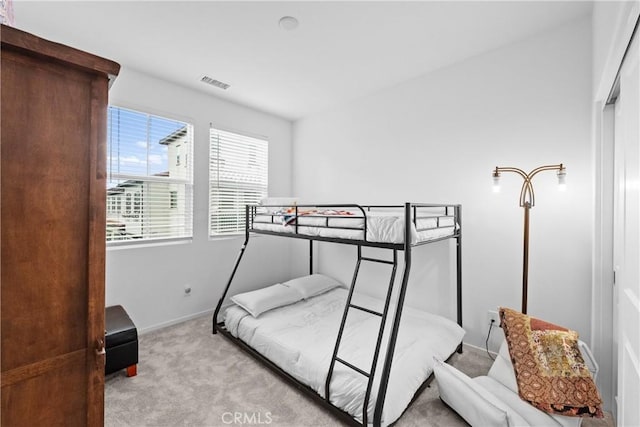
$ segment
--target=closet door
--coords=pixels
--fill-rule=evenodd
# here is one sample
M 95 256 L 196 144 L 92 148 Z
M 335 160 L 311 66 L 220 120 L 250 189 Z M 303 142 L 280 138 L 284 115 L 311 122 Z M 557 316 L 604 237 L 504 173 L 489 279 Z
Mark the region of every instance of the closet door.
M 615 299 L 617 359 L 617 423 L 622 426 L 640 426 L 640 373 L 637 368 L 640 357 L 640 287 L 640 234 L 640 41 L 637 33 L 631 44 L 621 68 L 619 76 L 620 82 L 619 93 L 615 106 L 614 225 L 614 266 L 616 274 L 616 294 Z
M 118 70 L 117 64 L 2 26 L 1 85 L 1 231 L 1 426 L 52 426 L 103 425 L 104 361 L 100 343 L 104 338 L 105 160 L 106 113 L 109 76 L 86 65 L 104 63 Z

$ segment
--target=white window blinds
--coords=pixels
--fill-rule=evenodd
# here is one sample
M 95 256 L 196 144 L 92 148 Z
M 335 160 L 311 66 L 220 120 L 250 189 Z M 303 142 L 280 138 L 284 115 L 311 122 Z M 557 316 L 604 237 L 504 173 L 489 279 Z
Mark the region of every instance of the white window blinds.
M 190 124 L 131 110 L 110 106 L 108 112 L 107 157 L 107 242 L 126 241 L 130 242 L 192 237 L 193 198 L 193 128 Z
M 245 227 L 245 204 L 258 204 L 262 198 L 267 197 L 268 181 L 268 140 L 247 136 L 218 129 L 211 127 L 210 134 L 209 189 L 210 193 L 209 220 L 210 237 L 241 232 Z

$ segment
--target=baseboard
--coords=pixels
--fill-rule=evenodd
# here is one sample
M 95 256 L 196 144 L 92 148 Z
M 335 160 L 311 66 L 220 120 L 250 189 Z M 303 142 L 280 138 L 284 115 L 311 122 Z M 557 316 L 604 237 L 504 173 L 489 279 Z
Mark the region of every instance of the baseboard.
M 486 355 L 487 351 L 484 347 L 479 347 L 471 344 L 465 343 L 463 343 L 463 352 L 466 348 L 467 349 L 473 352 L 480 353 Z M 496 356 L 497 354 L 496 352 L 490 351 L 489 352 L 491 355 Z
M 141 329 L 138 329 L 138 334 L 141 335 L 171 326 L 200 317 L 213 315 L 214 310 L 211 309 L 178 318 L 158 324 Z M 485 348 L 466 343 L 463 342 L 463 350 L 469 350 L 477 353 L 486 354 L 486 350 Z M 224 304 L 221 311 L 224 311 L 225 305 L 229 306 L 232 304 Z M 497 356 L 497 353 L 490 351 L 493 356 Z
M 144 328 L 138 330 L 138 334 L 141 335 L 171 326 L 191 320 L 197 318 L 205 316 L 212 316 L 214 311 L 213 309 L 203 311 L 174 319 Z

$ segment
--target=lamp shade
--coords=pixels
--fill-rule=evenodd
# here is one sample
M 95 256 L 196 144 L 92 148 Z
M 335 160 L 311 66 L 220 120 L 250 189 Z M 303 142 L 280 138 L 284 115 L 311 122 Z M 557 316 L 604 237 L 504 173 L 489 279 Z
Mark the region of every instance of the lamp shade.
M 558 187 L 560 191 L 565 191 L 566 189 L 566 168 L 562 167 L 557 173 L 558 181 Z
M 500 175 L 498 172 L 494 172 L 493 175 L 493 192 L 496 193 L 500 192 Z

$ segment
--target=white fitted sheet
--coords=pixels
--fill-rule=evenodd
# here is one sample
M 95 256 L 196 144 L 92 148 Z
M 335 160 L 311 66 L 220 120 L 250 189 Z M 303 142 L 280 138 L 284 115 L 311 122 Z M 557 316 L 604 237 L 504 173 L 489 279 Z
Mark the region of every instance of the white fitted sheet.
M 321 396 L 325 397 L 325 382 L 348 291 L 342 287 L 303 301 L 266 312 L 255 318 L 238 306 L 228 308 L 225 315 L 226 327 L 234 337 L 239 338 L 301 382 L 309 386 Z M 464 336 L 464 330 L 454 322 L 440 316 L 406 307 L 404 309 L 383 412 L 382 425 L 389 425 L 399 418 L 420 386 L 433 371 L 433 356 L 443 361 L 452 354 Z M 370 371 L 374 346 L 378 331 L 379 317 L 352 308 L 349 314 L 338 356 L 365 371 Z M 364 376 L 336 362 L 330 388 L 331 402 L 361 422 L 364 396 L 367 382 Z M 377 393 L 385 353 L 381 351 L 368 408 L 368 422 L 372 423 Z M 353 303 L 382 312 L 383 301 L 361 294 L 354 294 Z M 391 307 L 383 343 L 385 347 L 393 315 Z
M 362 240 L 364 236 L 364 218 L 361 213 L 356 213 L 356 216 L 299 216 L 296 221 L 298 225 L 297 230 L 298 234 L 324 237 Z M 367 213 L 367 240 L 371 242 L 396 243 L 404 243 L 405 223 L 403 212 L 390 212 L 372 211 Z M 439 216 L 435 217 L 418 218 L 417 226 L 411 222 L 411 244 L 435 239 L 452 235 L 455 231 L 454 217 Z M 296 225 L 284 225 L 283 216 L 257 213 L 254 218 L 253 229 L 292 234 L 296 232 Z

